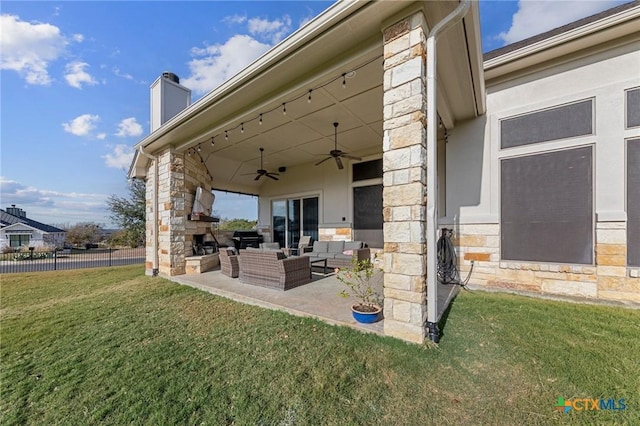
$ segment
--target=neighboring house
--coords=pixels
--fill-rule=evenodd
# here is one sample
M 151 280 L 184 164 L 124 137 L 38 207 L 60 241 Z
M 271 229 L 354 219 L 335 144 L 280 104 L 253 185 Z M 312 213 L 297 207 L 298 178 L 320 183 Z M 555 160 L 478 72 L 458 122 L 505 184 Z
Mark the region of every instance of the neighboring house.
M 322 240 L 366 240 L 383 258 L 385 307 L 384 334 L 415 342 L 438 335 L 437 323 L 456 288 L 436 284 L 435 249 L 439 228 L 452 228 L 463 275 L 474 264 L 470 282 L 474 287 L 640 304 L 640 31 L 640 2 L 633 2 L 484 55 L 480 43 L 478 5 L 474 1 L 462 19 L 440 34 L 434 47 L 428 32 L 456 8 L 459 2 L 338 2 L 228 81 L 189 107 L 190 93 L 173 73 L 165 73 L 152 86 L 152 133 L 137 144 L 129 176 L 147 180 L 147 272 L 169 276 L 185 274 L 185 254 L 194 239 L 207 232 L 209 224 L 188 220 L 197 186 L 259 196 L 259 229 L 265 238 L 291 247 L 302 234 Z M 335 145 L 353 157 L 341 157 L 340 163 L 327 156 Z M 259 169 L 279 173 L 279 180 L 257 175 Z
M 35 221 L 26 217 L 26 212 L 20 208 L 13 205 L 5 210 L 0 209 L 0 248 L 10 247 L 17 249 L 21 247 L 41 247 L 45 246 L 62 248 L 64 246 L 66 231 L 58 228 Z

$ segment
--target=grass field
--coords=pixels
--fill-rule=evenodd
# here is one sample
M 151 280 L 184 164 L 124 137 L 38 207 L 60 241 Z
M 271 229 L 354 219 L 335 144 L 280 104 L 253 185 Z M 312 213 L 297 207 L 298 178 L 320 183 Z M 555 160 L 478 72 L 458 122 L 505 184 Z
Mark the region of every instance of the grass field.
M 158 425 L 188 424 L 291 425 L 421 425 L 640 424 L 640 310 L 562 303 L 502 294 L 463 291 L 449 310 L 439 347 L 414 345 L 261 308 L 239 304 L 161 279 L 144 276 L 140 265 L 115 268 L 3 275 L 1 279 L 0 425 L 28 424 L 49 425 L 123 424 Z M 565 415 L 554 409 L 558 398 L 625 399 L 626 410 L 571 411 Z

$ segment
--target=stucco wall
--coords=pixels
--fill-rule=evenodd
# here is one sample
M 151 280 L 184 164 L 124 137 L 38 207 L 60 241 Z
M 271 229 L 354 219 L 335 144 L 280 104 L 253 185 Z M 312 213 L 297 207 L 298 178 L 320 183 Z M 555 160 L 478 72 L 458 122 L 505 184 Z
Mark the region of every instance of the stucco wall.
M 459 125 L 449 132 L 446 157 L 447 176 L 446 219 L 440 222 L 454 228 L 462 272 L 468 271 L 472 260 L 475 264 L 470 283 L 483 287 L 520 290 L 538 293 L 607 300 L 640 302 L 640 281 L 638 268 L 626 268 L 625 155 L 625 139 L 640 136 L 640 129 L 625 129 L 625 89 L 640 86 L 640 41 L 615 47 L 611 46 L 587 57 L 566 58 L 553 68 L 547 63 L 531 74 L 510 77 L 498 82 L 487 82 L 487 115 Z M 500 254 L 500 159 L 578 146 L 594 146 L 594 265 L 583 265 L 502 261 Z M 589 98 L 594 98 L 594 135 L 540 143 L 500 150 L 500 119 Z
M 319 229 L 329 229 L 351 228 L 353 219 L 352 214 L 352 181 L 351 162 L 343 159 L 344 169 L 339 170 L 333 160 L 329 160 L 319 166 L 315 166 L 314 163 L 287 168 L 286 172 L 281 173 L 279 181 L 266 180 L 260 188 L 259 207 L 259 224 L 262 229 L 271 228 L 271 201 L 289 198 L 319 196 Z M 381 157 L 377 156 L 362 158 L 365 161 Z M 380 140 L 380 149 L 382 149 L 382 140 Z M 325 235 L 330 235 L 330 231 L 326 231 Z

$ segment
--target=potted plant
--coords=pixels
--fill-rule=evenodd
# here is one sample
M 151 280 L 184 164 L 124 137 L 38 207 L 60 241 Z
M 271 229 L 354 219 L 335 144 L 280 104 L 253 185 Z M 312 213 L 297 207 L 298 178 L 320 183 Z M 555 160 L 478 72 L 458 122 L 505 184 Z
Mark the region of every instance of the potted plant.
M 376 290 L 374 286 L 374 276 L 377 269 L 372 261 L 368 259 L 363 260 L 353 259 L 351 267 L 343 270 L 336 268 L 336 278 L 349 288 L 341 291 L 339 294 L 344 298 L 352 296 L 357 299 L 357 303 L 353 304 L 351 308 L 353 317 L 357 322 L 364 323 L 374 323 L 382 318 L 381 296 Z

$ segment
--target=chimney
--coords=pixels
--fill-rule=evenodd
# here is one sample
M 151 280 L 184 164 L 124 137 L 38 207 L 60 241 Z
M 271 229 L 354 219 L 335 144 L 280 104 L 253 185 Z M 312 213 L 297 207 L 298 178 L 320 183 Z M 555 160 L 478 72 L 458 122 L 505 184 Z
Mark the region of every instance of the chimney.
M 191 90 L 179 84 L 179 78 L 176 74 L 169 72 L 164 72 L 150 87 L 151 120 L 150 129 L 152 133 L 191 104 Z
M 20 208 L 16 207 L 16 205 L 12 203 L 12 206 L 6 208 L 6 212 L 14 216 L 26 218 L 26 212 Z

